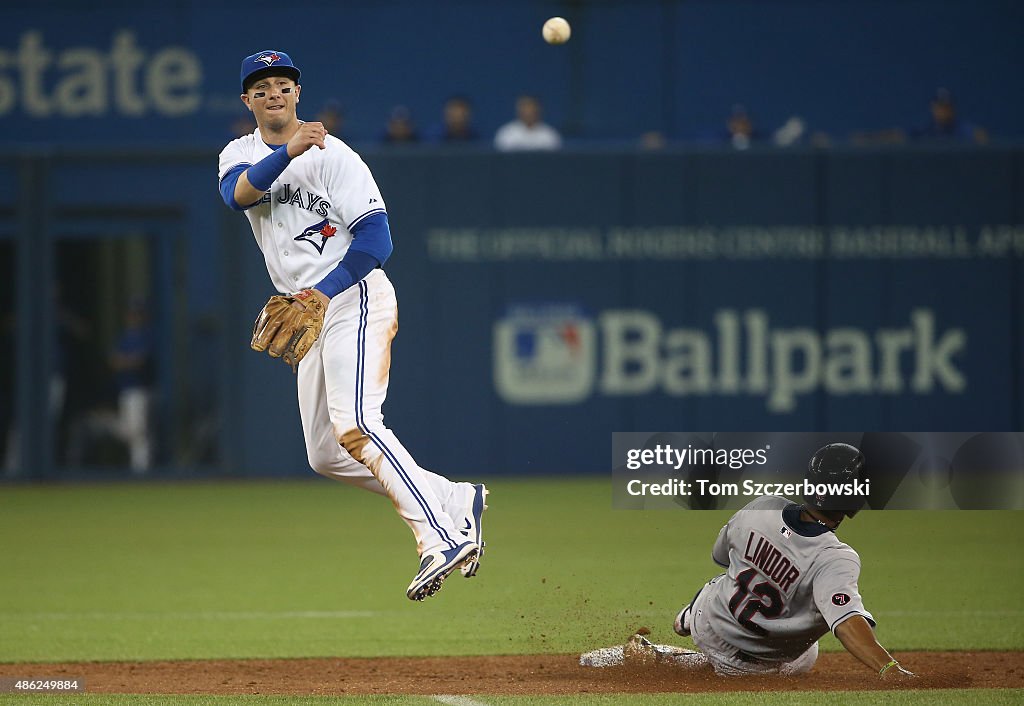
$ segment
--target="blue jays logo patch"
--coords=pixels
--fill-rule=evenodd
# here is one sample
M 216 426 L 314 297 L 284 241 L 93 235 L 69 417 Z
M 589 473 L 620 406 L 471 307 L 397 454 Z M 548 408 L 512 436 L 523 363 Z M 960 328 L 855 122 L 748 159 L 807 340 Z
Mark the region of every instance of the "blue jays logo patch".
M 323 220 L 306 228 L 302 233 L 294 238 L 295 241 L 302 241 L 310 243 L 317 249 L 318 253 L 322 254 L 328 238 L 333 237 L 337 232 L 337 228 L 331 225 L 328 219 Z
M 281 58 L 276 52 L 271 54 L 264 54 L 257 57 L 254 61 L 258 61 L 264 63 L 269 67 Z

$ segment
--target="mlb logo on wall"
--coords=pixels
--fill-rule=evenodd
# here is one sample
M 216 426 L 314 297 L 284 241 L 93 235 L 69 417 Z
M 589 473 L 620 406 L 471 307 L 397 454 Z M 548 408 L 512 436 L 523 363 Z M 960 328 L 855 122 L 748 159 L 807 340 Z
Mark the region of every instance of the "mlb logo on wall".
M 510 306 L 504 317 L 494 323 L 493 336 L 494 355 L 493 362 L 495 387 L 502 399 L 510 404 L 571 404 L 585 399 L 592 392 L 596 370 L 596 330 L 592 318 L 585 315 L 580 307 L 572 304 L 553 303 L 530 306 L 522 305 Z

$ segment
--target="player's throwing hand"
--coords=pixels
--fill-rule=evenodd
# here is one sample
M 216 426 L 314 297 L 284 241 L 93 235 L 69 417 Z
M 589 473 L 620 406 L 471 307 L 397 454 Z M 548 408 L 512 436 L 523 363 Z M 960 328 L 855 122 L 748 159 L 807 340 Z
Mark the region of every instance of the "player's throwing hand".
M 311 147 L 315 146 L 322 150 L 325 149 L 325 139 L 327 132 L 324 126 L 321 122 L 305 122 L 300 124 L 298 130 L 287 142 L 287 150 L 289 157 L 293 159 L 308 151 Z

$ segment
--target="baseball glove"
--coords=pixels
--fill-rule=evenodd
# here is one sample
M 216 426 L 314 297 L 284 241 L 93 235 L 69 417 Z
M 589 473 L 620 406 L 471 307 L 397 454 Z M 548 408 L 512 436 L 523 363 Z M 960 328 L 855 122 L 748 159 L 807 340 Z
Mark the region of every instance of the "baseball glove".
M 283 359 L 296 373 L 298 364 L 316 341 L 323 328 L 325 309 L 322 302 L 312 290 L 306 289 L 290 296 L 276 295 L 271 297 L 258 316 L 254 324 L 251 345 L 252 349 L 259 352 L 267 351 L 271 357 Z

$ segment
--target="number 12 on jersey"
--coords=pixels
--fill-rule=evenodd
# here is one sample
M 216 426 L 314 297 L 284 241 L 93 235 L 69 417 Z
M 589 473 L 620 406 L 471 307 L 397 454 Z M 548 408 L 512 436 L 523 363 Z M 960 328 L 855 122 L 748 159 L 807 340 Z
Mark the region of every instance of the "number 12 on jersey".
M 736 577 L 737 589 L 729 603 L 730 612 L 736 616 L 738 622 L 746 629 L 758 635 L 765 636 L 769 634 L 767 629 L 752 621 L 755 614 L 759 613 L 768 619 L 776 618 L 781 615 L 784 607 L 783 597 L 778 589 L 766 580 L 751 586 L 751 582 L 757 575 L 756 569 L 750 568 L 743 571 Z

